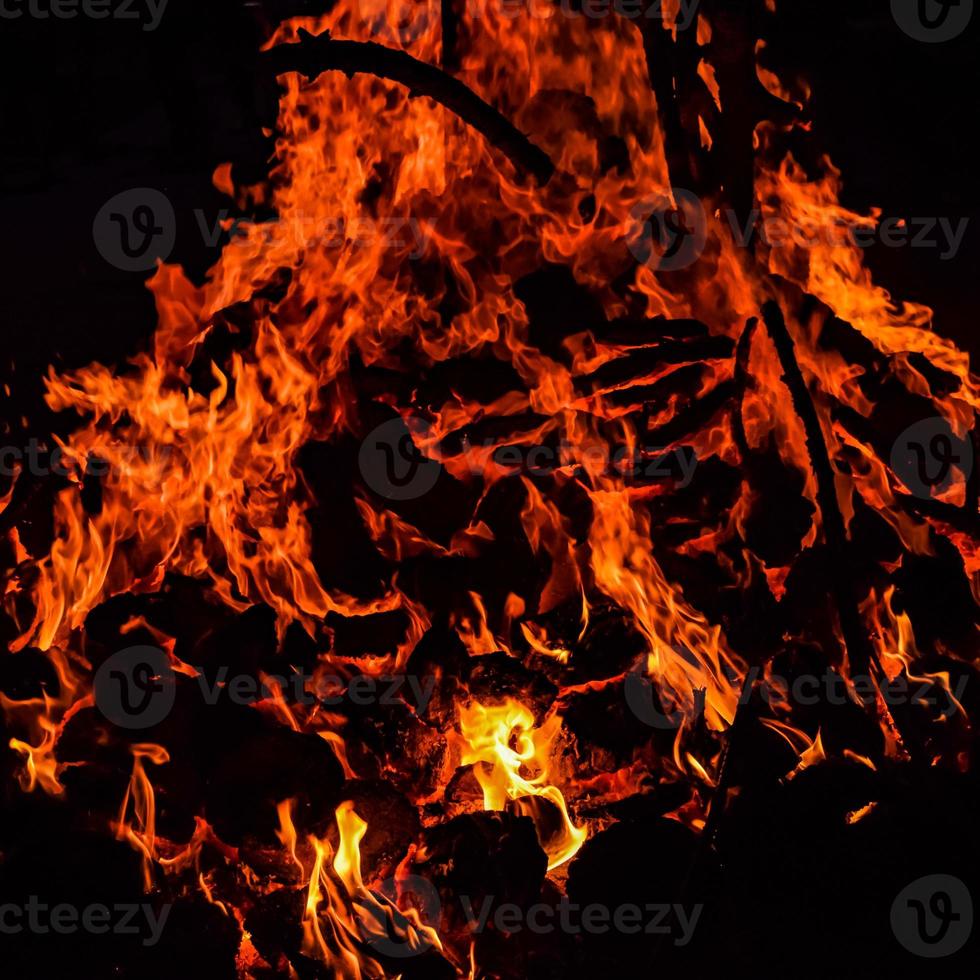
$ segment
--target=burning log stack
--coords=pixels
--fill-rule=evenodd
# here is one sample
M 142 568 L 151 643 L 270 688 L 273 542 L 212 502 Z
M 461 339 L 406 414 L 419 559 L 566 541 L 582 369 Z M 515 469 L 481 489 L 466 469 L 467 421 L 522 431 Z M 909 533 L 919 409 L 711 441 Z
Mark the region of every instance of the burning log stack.
M 151 348 L 124 364 L 48 375 L 47 406 L 79 419 L 59 449 L 66 468 L 56 493 L 37 498 L 30 474 L 16 475 L 0 499 L 5 581 L 2 698 L 5 802 L 0 881 L 11 912 L 39 925 L 11 936 L 11 975 L 63 974 L 74 961 L 89 975 L 250 977 L 561 978 L 672 969 L 866 972 L 910 957 L 902 890 L 931 875 L 968 877 L 977 860 L 975 755 L 978 486 L 972 443 L 980 389 L 965 355 L 931 329 L 929 309 L 896 303 L 867 274 L 857 245 L 827 241 L 820 230 L 875 226 L 840 205 L 838 172 L 814 150 L 803 94 L 768 68 L 762 38 L 773 4 L 704 3 L 688 31 L 671 4 L 644 21 L 404 3 L 375 17 L 343 0 L 327 15 L 285 21 L 269 39 L 264 63 L 281 88 L 276 159 L 266 182 L 242 185 L 229 165 L 214 174 L 244 220 L 201 286 L 166 264 L 150 279 L 160 322 Z M 789 231 L 744 244 L 733 231 L 753 215 Z M 54 928 L 58 903 L 79 910 L 75 929 Z M 339 239 L 307 234 L 340 218 Z M 962 936 L 966 905 L 946 927 Z

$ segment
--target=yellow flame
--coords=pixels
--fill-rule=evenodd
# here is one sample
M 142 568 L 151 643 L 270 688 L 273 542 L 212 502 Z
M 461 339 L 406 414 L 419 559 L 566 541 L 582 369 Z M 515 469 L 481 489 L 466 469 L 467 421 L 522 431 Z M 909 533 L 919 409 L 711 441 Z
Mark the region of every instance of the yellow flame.
M 546 799 L 559 810 L 562 826 L 558 833 L 540 841 L 548 856 L 548 867 L 550 871 L 574 856 L 588 836 L 588 828 L 575 826 L 570 818 L 563 793 L 551 782 L 556 741 L 561 731 L 562 718 L 553 713 L 540 728 L 534 728 L 534 717 L 530 710 L 512 698 L 507 698 L 502 705 L 485 705 L 474 701 L 460 709 L 461 732 L 464 745 L 461 757 L 461 765 L 475 764 L 474 771 L 484 793 L 484 807 L 488 810 L 503 810 L 508 801 L 521 801 L 528 797 Z M 533 806 L 523 808 L 532 818 L 536 816 Z

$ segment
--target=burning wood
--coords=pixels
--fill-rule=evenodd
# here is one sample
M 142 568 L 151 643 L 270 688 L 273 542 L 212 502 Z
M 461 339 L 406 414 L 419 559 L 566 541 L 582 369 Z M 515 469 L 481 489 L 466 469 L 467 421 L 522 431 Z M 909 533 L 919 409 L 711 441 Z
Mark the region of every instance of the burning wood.
M 433 14 L 393 0 L 394 23 L 413 22 L 378 45 L 363 3 L 342 0 L 326 15 L 283 22 L 267 41 L 264 65 L 282 85 L 275 161 L 265 182 L 235 184 L 233 166 L 218 168 L 214 185 L 234 199 L 243 219 L 202 286 L 166 263 L 150 279 L 160 321 L 151 348 L 124 365 L 48 373 L 46 404 L 80 419 L 59 445 L 64 486 L 35 500 L 31 473 L 2 486 L 5 665 L 0 677 L 10 813 L 49 832 L 72 813 L 71 879 L 164 909 L 152 942 L 208 942 L 194 963 L 218 976 L 432 977 L 621 976 L 655 966 L 709 967 L 750 913 L 754 854 L 768 911 L 782 904 L 771 867 L 839 876 L 842 892 L 884 821 L 922 820 L 920 794 L 955 794 L 973 778 L 980 478 L 973 465 L 980 386 L 964 353 L 933 330 L 927 307 L 896 303 L 870 279 L 858 247 L 817 236 L 739 241 L 727 216 L 757 213 L 793 228 L 876 225 L 839 204 L 840 175 L 827 160 L 808 170 L 792 156 L 807 137 L 804 102 L 761 64 L 756 22 L 773 4 L 704 3 L 692 31 L 679 30 L 682 6 L 665 2 L 656 23 L 442 6 Z M 146 947 L 123 943 L 97 962 L 124 975 L 152 969 Z M 34 867 L 15 849 L 0 864 L 13 895 Z M 284 232 L 308 221 L 340 230 L 332 239 Z M 798 937 L 806 904 L 780 924 Z M 887 886 L 896 895 L 912 876 L 899 868 Z

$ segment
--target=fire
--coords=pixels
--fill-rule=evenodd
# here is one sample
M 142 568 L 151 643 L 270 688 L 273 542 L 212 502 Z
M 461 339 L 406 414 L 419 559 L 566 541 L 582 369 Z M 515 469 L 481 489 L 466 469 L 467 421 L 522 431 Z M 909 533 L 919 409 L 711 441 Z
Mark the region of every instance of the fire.
M 46 729 L 41 745 L 35 746 L 16 738 L 10 738 L 9 746 L 25 758 L 25 767 L 20 776 L 21 787 L 30 793 L 39 786 L 52 795 L 60 795 L 65 791 L 58 778 L 58 765 L 55 753 L 56 733 L 48 725 L 46 719 L 40 719 L 41 727 Z
M 142 868 L 144 887 L 148 892 L 153 884 L 153 866 L 158 857 L 156 831 L 156 803 L 154 790 L 143 764 L 144 759 L 156 765 L 162 765 L 169 761 L 169 755 L 163 747 L 149 742 L 132 745 L 133 768 L 129 786 L 120 807 L 116 828 L 117 839 L 126 841 L 142 855 Z M 132 819 L 129 818 L 130 802 L 133 810 Z
M 733 722 L 739 689 L 738 679 L 745 666 L 726 649 L 719 628 L 709 625 L 701 615 L 687 605 L 676 589 L 668 583 L 652 554 L 652 544 L 643 522 L 630 507 L 628 493 L 600 491 L 592 493 L 597 515 L 592 527 L 593 567 L 597 586 L 631 612 L 649 644 L 648 667 L 651 675 L 663 684 L 665 692 L 685 707 L 693 707 L 695 689 L 707 687 L 706 716 L 712 727 L 721 728 Z
M 435 928 L 422 922 L 417 910 L 411 908 L 404 912 L 386 896 L 367 887 L 361 877 L 360 845 L 368 826 L 355 812 L 349 800 L 338 807 L 335 814 L 339 835 L 339 845 L 335 853 L 328 842 L 311 837 L 309 841 L 314 857 L 309 877 L 305 910 L 303 917 L 303 952 L 319 959 L 334 971 L 332 975 L 347 980 L 359 980 L 363 976 L 388 975 L 369 951 L 376 947 L 383 951 L 389 942 L 405 947 L 404 955 L 413 955 L 432 947 L 442 950 L 442 946 Z M 293 834 L 288 805 L 280 808 L 280 819 L 285 821 L 284 837 Z
M 315 855 L 310 874 L 305 911 L 303 917 L 303 952 L 323 962 L 332 968 L 334 977 L 361 980 L 364 968 L 371 975 L 381 974 L 381 967 L 377 962 L 361 954 L 357 947 L 356 933 L 339 886 L 327 873 L 330 850 L 327 844 L 312 838 L 311 842 Z
M 540 840 L 549 857 L 548 868 L 552 870 L 572 858 L 588 837 L 587 827 L 576 827 L 570 818 L 563 793 L 548 780 L 556 768 L 555 749 L 561 730 L 562 717 L 554 713 L 539 727 L 534 727 L 534 716 L 527 708 L 509 697 L 501 706 L 486 706 L 476 702 L 460 709 L 460 722 L 463 747 L 460 761 L 462 765 L 476 764 L 475 773 L 484 794 L 484 807 L 488 810 L 504 810 L 509 801 L 515 801 L 519 811 L 534 818 L 539 827 L 543 821 L 533 805 L 533 799 L 540 797 L 556 807 L 560 816 L 559 831 Z
M 857 246 L 819 240 L 812 246 L 740 248 L 717 200 L 704 197 L 705 249 L 693 267 L 663 271 L 635 256 L 636 225 L 661 201 L 679 203 L 641 32 L 625 18 L 560 17 L 552 7 L 506 12 L 490 0 L 462 11 L 456 79 L 525 134 L 554 163 L 553 177 L 535 181 L 450 108 L 369 72 L 282 73 L 275 160 L 267 182 L 236 187 L 232 165 L 218 167 L 213 182 L 247 214 L 275 214 L 274 221 L 243 221 L 201 286 L 163 263 L 149 282 L 159 319 L 152 347 L 123 366 L 48 372 L 46 405 L 81 419 L 62 445 L 72 477 L 54 499 L 54 538 L 47 552 L 30 556 L 13 528 L 15 558 L 1 592 L 16 633 L 9 655 L 39 650 L 52 666 L 58 687 L 19 700 L 0 694 L 24 790 L 64 796 L 59 742 L 69 721 L 94 705 L 86 618 L 113 596 L 158 594 L 176 576 L 194 580 L 213 602 L 239 614 L 260 604 L 274 611 L 280 645 L 294 627 L 308 640 L 315 672 L 404 670 L 429 630 L 445 626 L 474 672 L 483 664 L 540 670 L 563 696 L 621 689 L 628 670 L 609 649 L 584 665 L 581 650 L 596 637 L 597 609 L 611 605 L 640 639 L 637 657 L 667 710 L 684 715 L 671 751 L 652 741 L 602 772 L 554 704 L 542 714 L 532 696 L 478 697 L 447 670 L 443 731 L 416 716 L 419 745 L 453 750 L 424 789 L 421 762 L 357 740 L 345 715 L 290 705 L 278 685 L 254 709 L 279 729 L 328 743 L 346 779 L 381 777 L 401 763 L 406 798 L 432 821 L 456 768 L 472 765 L 486 809 L 531 817 L 550 872 L 563 867 L 604 827 L 579 805 L 587 794 L 609 803 L 643 790 L 646 780 L 689 781 L 691 794 L 672 815 L 698 830 L 706 827 L 707 791 L 726 790 L 718 760 L 737 716 L 749 659 L 730 623 L 674 577 L 675 560 L 717 560 L 710 587 L 731 596 L 759 587 L 781 603 L 791 591 L 795 558 L 772 565 L 750 545 L 749 521 L 757 502 L 747 461 L 768 453 L 798 481 L 794 493 L 811 506 L 798 548 L 813 554 L 829 540 L 812 452 L 772 340 L 755 322 L 764 301 L 807 293 L 823 305 L 811 315 L 787 313 L 787 324 L 831 463 L 833 491 L 848 529 L 863 506 L 874 511 L 913 555 L 930 555 L 936 534 L 956 544 L 980 596 L 978 544 L 953 523 L 909 512 L 908 489 L 852 419 L 869 420 L 874 410 L 866 366 L 848 363 L 821 342 L 829 312 L 844 320 L 887 361 L 889 376 L 929 404 L 959 438 L 969 437 L 980 397 L 967 355 L 932 330 L 929 308 L 896 302 L 872 280 Z M 165 839 L 158 827 L 152 770 L 171 761 L 164 745 L 133 743 L 131 775 L 112 830 L 140 855 L 145 889 L 195 868 L 194 887 L 241 926 L 241 973 L 266 966 L 244 924 L 245 895 L 303 889 L 302 950 L 338 978 L 395 976 L 379 950 L 392 937 L 413 952 L 440 951 L 464 975 L 481 976 L 475 944 L 459 949 L 401 895 L 387 896 L 361 857 L 368 826 L 348 799 L 334 811 L 338 840 L 298 832 L 295 801 L 275 798 L 277 874 L 258 872 L 199 815 L 186 846 Z M 458 510 L 426 516 L 385 498 L 363 473 L 354 480 L 352 514 L 379 569 L 370 587 L 351 595 L 326 571 L 312 514 L 318 504 L 303 448 L 364 442 L 382 411 L 403 421 L 411 446 L 453 484 Z M 814 175 L 787 154 L 776 160 L 778 128 L 763 121 L 756 129 L 755 198 L 762 216 L 798 227 L 873 227 L 878 215 L 852 213 L 840 204 L 841 176 L 828 159 Z M 369 18 L 360 0 L 340 0 L 327 15 L 282 23 L 264 47 L 286 52 L 310 35 L 385 44 L 435 67 L 446 53 L 434 5 L 385 0 Z M 691 530 L 681 544 L 662 544 L 655 512 L 671 489 L 631 478 L 622 461 L 644 460 L 650 432 L 665 443 L 658 451 L 692 448 L 699 465 L 740 468 L 737 497 L 721 517 L 669 518 Z M 947 671 L 924 672 L 909 614 L 894 611 L 895 587 L 861 584 L 859 619 L 886 680 L 901 676 L 941 686 L 958 707 Z M 697 76 L 710 96 L 697 120 L 700 147 L 711 149 L 728 96 L 711 61 L 712 24 L 699 14 Z M 526 280 L 555 267 L 595 306 L 565 312 L 561 333 L 538 308 Z M 390 649 L 336 650 L 337 626 L 396 612 L 407 625 Z M 799 758 L 786 780 L 829 759 L 822 735 L 767 716 L 762 720 Z M 546 475 L 500 463 L 501 451 L 559 447 Z M 707 353 L 689 354 L 681 339 L 653 335 L 674 322 L 706 324 Z M 101 507 L 90 511 L 81 498 L 86 464 L 102 460 Z M 769 94 L 803 109 L 806 99 L 759 65 L 758 78 Z M 948 489 L 929 503 L 976 505 L 959 470 Z M 199 671 L 175 658 L 175 641 L 139 620 L 122 631 L 151 630 L 185 678 Z M 955 378 L 956 390 L 934 392 L 914 354 Z M 886 710 L 877 711 L 891 757 L 901 758 L 901 740 Z M 221 854 L 221 875 L 200 870 L 203 849 Z M 447 568 L 433 597 L 424 562 Z M 667 3 L 666 29 L 677 37 L 678 4 Z M 873 812 L 874 800 L 846 816 L 854 824 Z M 696 426 L 687 415 L 714 407 Z M 844 651 L 839 623 L 827 628 Z M 360 555 L 329 556 L 356 565 Z

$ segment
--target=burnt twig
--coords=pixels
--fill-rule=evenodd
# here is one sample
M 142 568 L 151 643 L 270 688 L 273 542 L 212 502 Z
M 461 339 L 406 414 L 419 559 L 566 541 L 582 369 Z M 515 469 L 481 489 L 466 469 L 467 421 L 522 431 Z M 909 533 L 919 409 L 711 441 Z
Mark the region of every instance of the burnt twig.
M 748 320 L 739 337 L 736 348 L 734 377 L 737 390 L 737 402 L 732 411 L 732 426 L 733 436 L 743 461 L 747 461 L 750 454 L 743 418 L 743 403 L 746 392 L 754 388 L 754 380 L 749 370 L 749 362 L 752 340 L 758 324 L 758 318 L 753 317 Z
M 723 336 L 711 336 L 688 341 L 677 341 L 667 340 L 641 348 L 634 348 L 622 356 L 607 362 L 591 373 L 576 379 L 576 389 L 581 393 L 597 391 L 627 382 L 632 379 L 646 377 L 657 369 L 667 365 L 692 363 L 729 357 L 732 353 L 734 345 L 730 338 Z
M 789 390 L 796 411 L 804 427 L 809 458 L 817 481 L 817 503 L 820 509 L 826 542 L 840 572 L 834 576 L 832 586 L 835 596 L 841 628 L 853 673 L 867 675 L 871 669 L 878 680 L 884 676 L 878 657 L 871 644 L 860 615 L 858 596 L 854 581 L 848 539 L 836 492 L 835 475 L 814 403 L 795 355 L 795 346 L 777 302 L 769 301 L 762 308 L 764 323 L 777 351 L 783 371 L 782 379 Z M 894 731 L 898 733 L 898 727 L 883 701 L 879 703 Z

